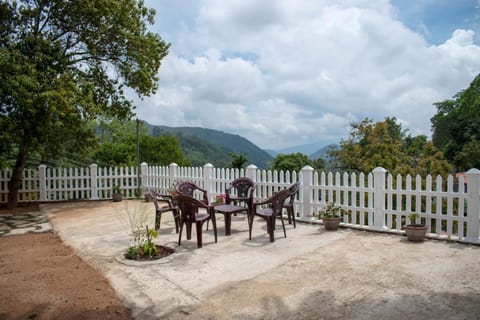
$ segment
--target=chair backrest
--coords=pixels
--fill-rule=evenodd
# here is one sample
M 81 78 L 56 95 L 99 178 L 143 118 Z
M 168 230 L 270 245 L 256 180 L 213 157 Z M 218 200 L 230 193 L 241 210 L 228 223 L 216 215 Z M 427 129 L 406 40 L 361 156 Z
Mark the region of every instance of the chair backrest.
M 255 187 L 253 180 L 247 177 L 240 177 L 231 182 L 229 186 L 226 190 L 226 203 L 230 203 L 232 199 L 239 201 L 246 201 L 249 205 L 253 200 L 253 194 Z
M 283 208 L 283 204 L 284 204 L 286 199 L 290 196 L 290 191 L 289 189 L 285 189 L 278 192 L 273 195 L 268 199 L 264 202 L 271 203 L 273 212 L 273 216 L 275 216 L 281 214 Z
M 181 211 L 182 219 L 184 221 L 189 221 L 194 222 L 196 218 L 196 213 L 198 213 L 198 208 L 200 207 L 204 208 L 208 207 L 205 204 L 198 200 L 188 195 L 180 194 L 179 193 L 176 197 L 176 204 L 180 211 Z M 209 214 L 208 210 L 207 213 Z
M 165 209 L 166 208 L 172 209 L 173 207 L 172 203 L 170 198 L 168 198 L 164 195 L 162 195 L 152 189 L 148 189 L 147 193 L 153 201 L 155 208 L 156 211 L 161 211 Z M 168 205 L 166 206 L 160 206 L 159 201 Z
M 300 184 L 301 183 L 297 182 L 293 184 L 286 190 L 288 190 L 290 191 L 289 198 L 289 204 L 293 206 L 297 192 L 298 192 L 300 185 Z
M 183 181 L 176 186 L 176 190 L 179 194 L 186 195 L 193 197 L 195 197 L 195 191 L 199 191 L 199 192 L 203 193 L 203 199 L 207 204 L 208 202 L 208 198 L 207 191 L 199 187 L 195 184 L 191 182 L 187 181 Z

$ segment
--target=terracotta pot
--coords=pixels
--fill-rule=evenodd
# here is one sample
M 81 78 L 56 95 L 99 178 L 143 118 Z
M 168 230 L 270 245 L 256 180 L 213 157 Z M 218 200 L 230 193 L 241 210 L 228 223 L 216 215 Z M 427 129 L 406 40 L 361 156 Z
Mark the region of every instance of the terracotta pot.
M 326 230 L 337 230 L 340 222 L 342 221 L 342 218 L 338 217 L 333 217 L 335 218 L 322 218 L 322 220 L 324 224 Z
M 121 193 L 114 193 L 113 195 L 112 193 L 112 198 L 113 202 L 118 202 L 122 201 L 123 198 Z
M 404 229 L 406 233 L 407 237 L 408 240 L 414 242 L 420 242 L 424 241 L 427 229 L 427 227 L 421 224 L 412 224 L 408 225 L 405 225 Z

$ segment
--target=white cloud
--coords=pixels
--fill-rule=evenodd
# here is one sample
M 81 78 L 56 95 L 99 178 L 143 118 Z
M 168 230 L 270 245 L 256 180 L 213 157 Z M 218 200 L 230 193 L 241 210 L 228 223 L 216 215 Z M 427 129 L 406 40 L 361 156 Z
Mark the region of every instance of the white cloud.
M 156 95 L 138 103 L 140 117 L 152 123 L 175 126 L 186 125 L 202 126 L 242 135 L 263 148 L 278 148 L 321 141 L 326 143 L 337 142 L 348 134 L 350 122 L 368 117 L 377 120 L 394 115 L 413 134 L 430 134 L 430 119 L 436 111 L 432 103 L 449 98 L 466 87 L 480 71 L 480 47 L 474 43 L 474 32 L 470 30 L 456 30 L 448 41 L 438 46 L 429 45 L 421 35 L 407 28 L 397 19 L 395 10 L 388 1 L 347 0 L 343 1 L 249 0 L 240 1 L 206 0 L 199 3 L 194 14 L 189 9 L 188 14 L 194 17 L 187 28 L 180 28 L 171 39 L 172 47 L 160 70 L 160 87 Z

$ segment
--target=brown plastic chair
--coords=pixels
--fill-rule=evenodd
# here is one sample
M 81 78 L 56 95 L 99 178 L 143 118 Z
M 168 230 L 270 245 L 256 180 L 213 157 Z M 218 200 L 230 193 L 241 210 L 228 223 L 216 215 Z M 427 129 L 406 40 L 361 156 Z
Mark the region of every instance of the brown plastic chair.
M 286 189 L 276 193 L 268 199 L 262 202 L 256 203 L 253 204 L 253 214 L 251 224 L 249 230 L 249 238 L 251 241 L 251 236 L 253 224 L 253 220 L 254 216 L 258 216 L 266 220 L 267 226 L 267 231 L 269 234 L 270 242 L 274 242 L 275 221 L 278 215 L 281 219 L 282 224 L 283 228 L 285 238 L 286 236 L 286 231 L 282 213 L 283 205 L 290 194 L 290 189 Z
M 159 230 L 160 226 L 162 214 L 166 212 L 172 212 L 175 223 L 176 234 L 179 232 L 179 217 L 178 212 L 173 202 L 173 197 L 170 195 L 164 195 L 160 194 L 153 190 L 148 190 L 148 195 L 152 200 L 154 204 L 155 208 L 155 230 Z
M 296 196 L 300 186 L 300 182 L 293 183 L 287 190 L 291 191 L 290 192 L 289 196 L 286 200 L 283 206 L 287 211 L 288 223 L 292 225 L 292 219 L 293 221 L 294 228 L 296 228 L 295 216 L 294 209 L 294 203 Z
M 201 188 L 195 184 L 191 182 L 187 181 L 183 181 L 176 186 L 176 190 L 179 194 L 186 195 L 193 197 L 195 197 L 195 191 L 197 191 L 203 193 L 203 197 L 200 201 L 207 205 L 208 205 L 208 195 L 206 190 Z
M 242 203 L 242 202 L 248 206 L 249 210 L 251 210 L 253 202 L 253 193 L 255 189 L 255 184 L 250 178 L 246 177 L 241 177 L 236 179 L 230 183 L 226 190 L 226 204 L 232 204 L 238 205 Z
M 212 220 L 213 229 L 214 233 L 215 243 L 217 242 L 217 232 L 215 216 L 212 212 L 212 207 L 190 196 L 180 194 L 175 197 L 175 201 L 177 206 L 180 211 L 180 224 L 179 239 L 178 244 L 181 245 L 181 239 L 183 227 L 185 224 L 186 226 L 187 241 L 191 239 L 192 224 L 195 224 L 196 228 L 197 238 L 197 247 L 201 248 L 203 244 L 202 239 L 202 227 L 205 222 L 209 220 Z M 199 212 L 199 208 L 204 208 L 206 212 Z

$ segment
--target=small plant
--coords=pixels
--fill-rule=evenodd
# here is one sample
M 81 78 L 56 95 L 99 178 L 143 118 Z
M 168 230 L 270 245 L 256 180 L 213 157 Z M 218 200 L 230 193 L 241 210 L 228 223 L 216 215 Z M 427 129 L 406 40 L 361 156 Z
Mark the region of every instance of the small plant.
M 420 216 L 416 213 L 411 213 L 408 215 L 410 222 L 410 224 L 416 224 L 417 218 Z
M 158 252 L 157 245 L 153 241 L 153 239 L 157 238 L 158 234 L 156 230 L 150 229 L 146 225 L 146 229 L 145 233 L 146 237 L 140 237 L 136 238 L 135 245 L 128 248 L 125 254 L 125 258 L 135 260 L 148 258 L 153 259 Z
M 115 194 L 120 194 L 121 192 L 121 190 L 120 185 L 114 185 L 112 188 L 112 193 Z
M 179 181 L 176 181 L 172 182 L 172 183 L 168 189 L 168 193 L 174 197 L 176 196 L 178 192 L 177 192 L 176 188 L 179 183 Z
M 333 203 L 327 203 L 325 207 L 323 209 L 319 210 L 318 217 L 319 219 L 328 218 L 341 218 L 344 214 L 348 214 L 349 213 L 340 206 L 337 206 Z

